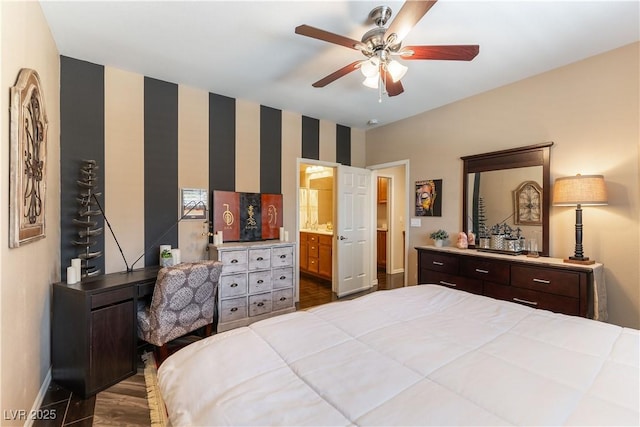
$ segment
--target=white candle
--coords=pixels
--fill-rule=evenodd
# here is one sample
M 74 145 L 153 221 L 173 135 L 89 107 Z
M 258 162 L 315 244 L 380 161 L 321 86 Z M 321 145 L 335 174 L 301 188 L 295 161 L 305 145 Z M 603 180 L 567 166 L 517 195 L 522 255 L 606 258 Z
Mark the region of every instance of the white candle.
M 75 258 L 71 260 L 71 266 L 74 267 L 76 274 L 76 281 L 80 281 L 82 277 L 81 268 L 81 259 L 79 258 Z
M 70 266 L 68 267 L 67 268 L 67 284 L 74 284 L 78 281 L 76 275 L 76 271 L 75 267 L 71 266 Z
M 285 241 L 285 231 L 284 227 L 280 227 L 279 230 L 279 240 L 281 241 Z
M 180 249 L 174 248 L 176 249 L 171 249 L 171 252 L 173 260 L 173 265 L 177 265 L 177 264 L 181 263 L 181 258 Z
M 284 234 L 284 241 L 288 242 L 289 240 L 289 235 L 288 231 L 285 231 Z

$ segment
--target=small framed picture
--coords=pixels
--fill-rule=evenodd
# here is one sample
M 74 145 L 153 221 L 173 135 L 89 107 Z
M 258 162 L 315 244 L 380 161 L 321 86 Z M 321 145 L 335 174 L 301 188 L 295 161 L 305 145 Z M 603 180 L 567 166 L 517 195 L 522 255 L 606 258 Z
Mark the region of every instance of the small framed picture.
M 442 216 L 442 179 L 434 179 L 415 181 L 416 198 L 415 199 L 415 216 L 429 216 L 438 217 Z
M 181 191 L 181 219 L 206 219 L 206 214 L 208 207 L 208 190 L 206 189 L 183 188 Z

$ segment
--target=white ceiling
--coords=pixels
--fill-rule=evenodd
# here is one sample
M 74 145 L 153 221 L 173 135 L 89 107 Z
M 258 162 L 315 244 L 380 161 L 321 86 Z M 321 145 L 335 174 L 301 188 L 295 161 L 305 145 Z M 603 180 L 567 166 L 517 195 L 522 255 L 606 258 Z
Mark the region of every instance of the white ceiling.
M 358 40 L 373 25 L 366 22 L 370 10 L 381 4 L 391 6 L 395 16 L 404 2 L 392 1 L 196 1 L 191 2 L 145 1 L 141 2 L 45 1 L 41 4 L 61 55 L 131 71 L 154 78 L 188 85 L 211 92 L 358 128 L 366 128 L 368 119 L 376 119 L 383 125 L 555 68 L 640 40 L 640 3 L 636 0 L 479 1 L 439 0 L 404 39 L 403 45 L 478 44 L 481 51 L 473 61 L 403 61 L 410 69 L 402 81 L 405 92 L 397 97 L 385 97 L 379 104 L 377 91 L 361 86 L 362 76 L 357 70 L 323 88 L 312 88 L 311 83 L 364 56 L 358 51 L 295 34 L 293 29 L 302 23 Z

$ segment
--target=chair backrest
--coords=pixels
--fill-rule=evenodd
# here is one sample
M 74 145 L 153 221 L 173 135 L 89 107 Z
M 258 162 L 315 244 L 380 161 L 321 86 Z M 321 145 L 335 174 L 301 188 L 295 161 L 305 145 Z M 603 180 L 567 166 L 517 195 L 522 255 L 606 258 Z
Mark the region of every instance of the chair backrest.
M 191 263 L 182 263 L 175 266 L 160 268 L 149 309 L 150 332 L 148 341 L 156 345 L 161 345 L 213 322 L 214 318 L 218 282 L 222 268 L 222 263 L 218 261 L 202 261 Z

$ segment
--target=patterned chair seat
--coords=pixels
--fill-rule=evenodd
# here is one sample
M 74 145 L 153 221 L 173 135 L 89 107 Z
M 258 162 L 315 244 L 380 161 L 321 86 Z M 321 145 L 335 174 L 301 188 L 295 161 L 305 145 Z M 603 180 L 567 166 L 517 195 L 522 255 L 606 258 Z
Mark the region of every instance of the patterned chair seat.
M 215 316 L 217 288 L 222 267 L 222 263 L 218 261 L 202 261 L 191 263 L 182 263 L 175 266 L 163 268 L 159 271 L 150 305 L 139 304 L 137 313 L 139 338 L 161 348 L 161 360 L 167 354 L 166 343 L 178 338 L 205 326 L 213 324 Z

